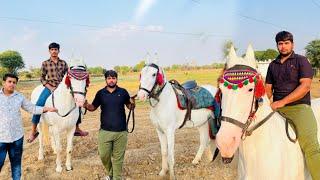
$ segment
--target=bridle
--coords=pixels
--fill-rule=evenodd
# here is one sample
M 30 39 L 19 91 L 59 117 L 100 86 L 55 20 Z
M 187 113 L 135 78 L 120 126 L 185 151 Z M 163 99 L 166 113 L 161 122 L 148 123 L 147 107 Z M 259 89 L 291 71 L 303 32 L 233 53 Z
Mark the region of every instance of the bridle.
M 86 96 L 87 92 L 87 87 L 88 87 L 90 82 L 89 79 L 89 74 L 85 66 L 77 66 L 76 68 L 72 66 L 71 66 L 67 73 L 65 82 L 66 86 L 70 89 L 70 92 L 73 98 L 75 94 L 79 94 L 85 96 Z M 86 85 L 85 90 L 84 92 L 78 91 L 74 91 L 71 83 L 70 78 L 73 78 L 79 80 L 86 80 Z M 74 104 L 74 105 L 66 114 L 62 115 L 58 112 L 55 112 L 61 117 L 65 117 L 69 115 L 75 108 L 76 110 L 76 104 Z M 54 90 L 52 93 L 52 103 L 54 108 L 55 108 L 54 95 Z M 85 112 L 84 115 L 86 112 L 85 110 Z
M 220 78 L 219 83 L 223 84 L 226 87 L 231 90 L 236 90 L 250 83 L 255 83 L 255 87 L 254 89 L 252 101 L 250 109 L 251 109 L 248 117 L 245 123 L 243 123 L 237 120 L 230 117 L 222 116 L 219 118 L 220 124 L 222 120 L 223 121 L 233 124 L 242 129 L 242 134 L 241 138 L 244 140 L 247 136 L 251 135 L 253 131 L 259 127 L 267 121 L 275 113 L 273 112 L 272 112 L 265 118 L 254 127 L 253 128 L 249 130 L 249 127 L 254 120 L 255 118 L 255 114 L 257 111 L 259 107 L 259 102 L 263 101 L 262 100 L 262 97 L 257 97 L 255 96 L 256 92 L 256 88 L 258 81 L 262 81 L 259 73 L 254 69 L 248 66 L 242 65 L 237 65 L 227 70 L 226 70 Z
M 263 90 L 264 90 L 263 84 L 258 84 L 263 82 L 261 77 L 259 73 L 254 69 L 248 66 L 242 65 L 238 65 L 226 70 L 220 78 L 219 83 L 223 83 L 224 87 L 225 85 L 229 89 L 237 90 L 236 89 L 234 85 L 230 86 L 228 78 L 225 78 L 225 74 L 235 69 L 240 69 L 240 74 L 241 76 L 242 71 L 247 72 L 251 72 L 253 76 L 246 76 L 249 77 L 249 83 L 255 83 L 255 86 L 251 105 L 251 109 L 249 115 L 246 122 L 244 123 L 230 117 L 222 116 L 219 119 L 221 125 L 221 121 L 223 121 L 228 122 L 237 126 L 241 128 L 242 130 L 242 134 L 241 139 L 243 140 L 248 136 L 250 136 L 253 132 L 253 131 L 257 129 L 265 123 L 277 112 L 282 116 L 286 118 L 286 127 L 285 125 L 286 130 L 286 134 L 288 138 L 291 142 L 296 142 L 297 140 L 297 136 L 298 136 L 296 128 L 294 124 L 290 118 L 286 117 L 286 115 L 278 111 L 273 111 L 271 112 L 264 118 L 254 126 L 253 127 L 249 129 L 250 125 L 251 125 L 255 118 L 255 114 L 258 110 L 259 106 L 263 102 L 262 95 L 265 93 L 257 93 L 257 87 L 262 86 Z M 248 82 L 242 81 L 243 79 L 236 76 L 231 80 L 235 80 L 236 83 L 241 83 L 241 81 L 246 83 L 241 84 L 237 84 L 240 88 L 244 85 L 248 84 Z M 289 130 L 289 124 L 291 125 L 296 135 L 295 139 L 290 137 Z M 250 73 L 246 73 L 248 74 L 250 75 Z M 249 71 L 244 71 L 247 70 Z
M 156 106 L 152 104 L 150 100 L 151 98 L 157 100 L 155 101 L 159 102 L 159 97 L 162 91 L 166 85 L 168 83 L 164 82 L 163 74 L 160 74 L 160 70 L 159 66 L 153 63 L 147 65 L 144 67 L 152 67 L 156 69 L 157 69 L 156 77 L 156 81 L 155 81 L 153 86 L 152 86 L 151 90 L 148 90 L 148 89 L 141 86 L 141 83 L 139 86 L 139 90 L 142 90 L 148 93 L 149 102 L 152 107 Z

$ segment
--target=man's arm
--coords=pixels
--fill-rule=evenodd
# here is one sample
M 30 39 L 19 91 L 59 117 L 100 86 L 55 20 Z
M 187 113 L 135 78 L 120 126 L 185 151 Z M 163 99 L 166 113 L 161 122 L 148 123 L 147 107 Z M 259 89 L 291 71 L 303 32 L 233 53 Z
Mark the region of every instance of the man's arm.
M 95 105 L 90 104 L 86 101 L 83 106 L 84 106 L 84 109 L 85 107 L 88 111 L 92 111 L 91 112 L 96 110 L 98 108 L 94 106 Z
M 311 78 L 301 78 L 300 81 L 300 85 L 292 92 L 288 95 L 282 99 L 278 101 L 276 101 L 271 104 L 271 108 L 275 110 L 275 109 L 283 107 L 287 104 L 294 102 L 302 98 L 310 91 L 312 80 Z
M 271 99 L 273 94 L 272 88 L 272 84 L 270 84 L 266 83 L 265 88 L 266 93 L 268 98 Z
M 45 107 L 37 106 L 32 103 L 23 96 L 22 107 L 21 105 L 22 109 L 23 109 L 28 112 L 34 114 L 41 114 L 47 112 L 57 112 L 57 109 L 52 107 Z
M 302 98 L 309 92 L 311 87 L 312 79 L 308 78 L 301 78 L 300 81 L 300 85 L 292 92 L 287 96 L 281 100 L 283 103 L 288 104 L 292 102 L 296 101 Z

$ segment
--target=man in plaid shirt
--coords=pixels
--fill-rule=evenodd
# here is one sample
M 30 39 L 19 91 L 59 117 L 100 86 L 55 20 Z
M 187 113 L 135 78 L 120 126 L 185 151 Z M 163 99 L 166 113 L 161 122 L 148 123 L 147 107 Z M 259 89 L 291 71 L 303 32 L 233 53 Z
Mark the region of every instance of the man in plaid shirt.
M 36 104 L 38 106 L 44 106 L 45 103 L 47 99 L 51 94 L 58 86 L 63 79 L 64 75 L 66 74 L 68 70 L 68 66 L 66 62 L 58 57 L 58 55 L 60 51 L 60 45 L 56 43 L 51 43 L 49 46 L 50 59 L 43 61 L 41 69 L 42 72 L 40 80 L 44 87 L 45 87 L 41 94 L 40 95 L 38 100 Z M 37 124 L 39 123 L 40 119 L 40 115 L 33 115 L 32 121 L 33 125 L 32 126 L 32 130 L 29 137 L 27 141 L 30 143 L 34 141 L 38 135 L 37 128 Z M 81 122 L 81 118 L 79 115 L 79 117 L 76 128 L 75 133 L 76 136 L 87 136 L 89 132 L 83 131 L 78 127 Z

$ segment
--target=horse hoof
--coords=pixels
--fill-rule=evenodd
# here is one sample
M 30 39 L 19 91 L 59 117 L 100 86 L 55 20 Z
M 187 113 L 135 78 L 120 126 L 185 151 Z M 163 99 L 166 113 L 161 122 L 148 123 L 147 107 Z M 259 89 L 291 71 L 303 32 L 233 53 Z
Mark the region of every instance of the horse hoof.
M 165 176 L 167 171 L 165 170 L 161 170 L 159 174 L 159 176 Z
M 57 167 L 56 170 L 56 172 L 61 173 L 62 171 L 62 167 Z
M 40 161 L 44 159 L 44 158 L 43 154 L 42 156 L 38 156 L 38 160 Z
M 72 171 L 73 169 L 72 165 L 71 167 L 67 167 L 66 170 L 67 171 Z
M 199 164 L 199 160 L 194 160 L 193 159 L 192 164 L 196 165 Z

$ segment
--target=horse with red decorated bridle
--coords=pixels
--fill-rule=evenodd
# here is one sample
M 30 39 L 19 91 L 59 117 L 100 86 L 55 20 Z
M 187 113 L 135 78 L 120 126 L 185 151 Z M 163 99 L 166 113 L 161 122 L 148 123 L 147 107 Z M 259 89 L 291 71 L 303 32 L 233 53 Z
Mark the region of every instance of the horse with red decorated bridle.
M 174 169 L 174 147 L 175 131 L 181 127 L 197 127 L 200 134 L 200 145 L 197 153 L 192 163 L 194 164 L 198 164 L 204 151 L 210 144 L 213 145 L 209 149 L 209 157 L 212 158 L 212 151 L 216 148 L 209 137 L 209 133 L 208 118 L 213 116 L 212 110 L 204 108 L 193 110 L 189 121 L 185 121 L 186 110 L 179 109 L 175 92 L 172 84 L 166 80 L 163 69 L 155 63 L 151 63 L 146 65 L 141 71 L 140 78 L 140 87 L 137 95 L 140 100 L 149 100 L 151 107 L 150 118 L 157 131 L 158 136 L 160 141 L 162 158 L 162 168 L 159 174 L 160 176 L 164 176 L 167 172 L 169 170 L 171 180 L 175 178 Z M 216 94 L 217 88 L 209 85 L 203 86 L 213 98 Z
M 238 175 L 239 179 L 251 180 L 260 179 L 266 179 L 289 180 L 311 179 L 310 175 L 306 167 L 304 158 L 294 133 L 294 127 L 289 126 L 289 121 L 282 117 L 279 113 L 272 110 L 270 106 L 270 101 L 265 93 L 263 80 L 257 68 L 253 48 L 249 45 L 245 57 L 238 57 L 233 47 L 231 47 L 226 69 L 220 78 L 219 87 L 222 95 L 221 106 L 222 112 L 220 129 L 216 137 L 216 142 L 225 163 L 230 163 L 237 149 L 239 149 Z M 312 108 L 317 119 L 319 128 L 319 118 L 320 99 L 314 99 L 312 102 Z
M 47 135 L 49 129 L 51 144 L 54 152 L 57 156 L 56 161 L 56 172 L 62 172 L 61 159 L 61 152 L 62 148 L 60 140 L 60 134 L 65 131 L 67 135 L 67 147 L 66 166 L 66 170 L 68 171 L 72 170 L 71 155 L 73 146 L 72 142 L 78 118 L 82 114 L 79 110 L 83 105 L 85 101 L 86 92 L 89 85 L 89 74 L 83 61 L 81 60 L 72 60 L 68 71 L 65 75 L 62 82 L 58 86 L 47 99 L 45 106 L 49 107 L 53 107 L 57 108 L 58 112 L 52 112 L 46 113 L 41 116 L 39 132 L 39 154 L 38 159 L 41 160 L 44 158 L 44 154 L 43 141 Z M 31 100 L 34 104 L 37 100 L 44 87 L 40 85 L 34 89 L 31 96 Z

